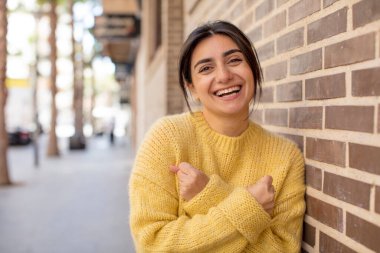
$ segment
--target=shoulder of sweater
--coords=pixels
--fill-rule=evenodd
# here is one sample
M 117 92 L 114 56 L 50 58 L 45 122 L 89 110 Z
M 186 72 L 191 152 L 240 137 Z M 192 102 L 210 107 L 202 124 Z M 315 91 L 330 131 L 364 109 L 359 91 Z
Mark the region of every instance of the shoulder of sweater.
M 150 135 L 165 135 L 169 136 L 174 137 L 191 127 L 191 114 L 187 112 L 185 113 L 164 116 L 155 121 L 156 122 L 152 125 L 147 134 Z
M 289 149 L 289 151 L 294 152 L 301 152 L 297 144 L 293 141 L 279 134 L 275 133 L 272 132 L 266 129 L 261 126 L 254 123 L 256 127 L 258 127 L 260 130 L 261 135 L 263 139 L 263 142 L 268 144 L 277 146 L 280 149 Z
M 162 123 L 163 124 L 172 124 L 177 127 L 183 127 L 187 125 L 190 121 L 191 116 L 190 112 L 184 112 L 184 113 L 169 115 L 167 115 L 163 117 L 158 121 Z

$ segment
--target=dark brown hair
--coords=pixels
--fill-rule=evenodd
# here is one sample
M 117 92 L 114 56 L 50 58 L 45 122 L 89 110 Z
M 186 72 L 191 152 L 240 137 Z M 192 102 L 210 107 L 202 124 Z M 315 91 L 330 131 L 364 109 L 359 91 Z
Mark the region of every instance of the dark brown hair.
M 179 59 L 179 82 L 186 101 L 187 106 L 191 112 L 191 109 L 188 100 L 188 94 L 186 90 L 186 83 L 192 83 L 191 72 L 191 58 L 194 50 L 201 41 L 211 36 L 218 34 L 227 36 L 234 41 L 242 52 L 252 71 L 254 79 L 254 101 L 261 96 L 262 89 L 261 84 L 263 80 L 262 72 L 258 57 L 255 49 L 248 37 L 238 28 L 234 25 L 225 21 L 215 21 L 203 24 L 192 31 L 184 43 L 182 47 Z M 256 92 L 259 87 L 258 93 Z

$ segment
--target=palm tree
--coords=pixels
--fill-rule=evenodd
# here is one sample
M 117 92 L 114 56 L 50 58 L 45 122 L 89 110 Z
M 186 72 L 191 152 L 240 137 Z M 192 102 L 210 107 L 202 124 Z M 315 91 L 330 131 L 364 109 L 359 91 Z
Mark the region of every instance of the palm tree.
M 58 113 L 56 103 L 57 85 L 56 87 L 57 65 L 56 67 L 57 54 L 56 37 L 57 17 L 56 8 L 59 0 L 37 0 L 40 5 L 48 3 L 50 4 L 49 19 L 50 17 L 50 34 L 49 39 L 50 49 L 50 53 L 51 71 L 50 76 L 51 98 L 52 98 L 51 105 L 51 117 L 49 137 L 48 143 L 47 156 L 59 156 L 59 151 L 56 130 L 57 115 Z
M 56 62 L 57 58 L 56 34 L 57 20 L 57 15 L 56 10 L 57 4 L 57 0 L 50 0 L 50 10 L 49 14 L 50 20 L 50 31 L 49 42 L 51 50 L 50 55 L 51 68 L 50 79 L 52 103 L 51 110 L 51 117 L 49 137 L 48 147 L 47 154 L 49 156 L 59 156 L 59 151 L 57 138 L 56 131 L 56 125 L 58 110 L 57 112 L 56 100 L 57 88 L 56 84 L 57 68 Z
M 83 131 L 83 87 L 84 89 L 83 80 L 83 52 L 82 47 L 80 43 L 76 43 L 74 36 L 75 21 L 74 20 L 74 2 L 83 2 L 80 0 L 68 0 L 68 5 L 71 16 L 72 40 L 72 44 L 73 52 L 72 50 L 73 73 L 73 98 L 74 116 L 74 120 L 75 134 L 70 139 L 70 149 L 85 149 L 85 139 Z
M 7 26 L 7 15 L 6 0 L 2 0 L 0 3 L 0 184 L 11 184 L 8 171 L 7 154 L 8 140 L 6 129 L 5 118 L 5 109 L 7 97 L 7 89 L 5 84 L 6 76 L 7 42 L 6 44 Z

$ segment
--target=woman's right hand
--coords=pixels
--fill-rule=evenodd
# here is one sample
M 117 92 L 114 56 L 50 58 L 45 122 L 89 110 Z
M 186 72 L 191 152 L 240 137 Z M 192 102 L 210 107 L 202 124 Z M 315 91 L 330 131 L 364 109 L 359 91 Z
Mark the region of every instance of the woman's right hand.
M 255 198 L 258 203 L 261 204 L 265 211 L 269 213 L 271 215 L 274 207 L 274 203 L 275 191 L 273 184 L 272 186 L 272 181 L 273 181 L 272 177 L 268 175 L 265 176 L 258 180 L 256 184 L 248 186 L 247 189 L 251 195 Z
M 186 162 L 182 162 L 177 166 L 170 166 L 169 168 L 172 172 L 176 174 L 179 180 L 179 186 L 180 194 L 185 201 L 189 201 L 200 192 L 205 188 L 209 181 L 209 177 L 202 171 L 195 168 L 190 164 Z

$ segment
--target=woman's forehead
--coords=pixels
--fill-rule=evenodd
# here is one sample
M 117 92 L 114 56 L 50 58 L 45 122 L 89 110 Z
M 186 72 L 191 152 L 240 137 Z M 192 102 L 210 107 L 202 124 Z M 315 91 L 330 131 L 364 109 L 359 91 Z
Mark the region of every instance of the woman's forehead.
M 213 58 L 219 56 L 223 56 L 223 53 L 229 50 L 234 49 L 239 49 L 238 45 L 229 37 L 230 36 L 217 34 L 206 38 L 199 42 L 195 48 L 192 54 L 192 63 L 198 59 L 207 58 Z

